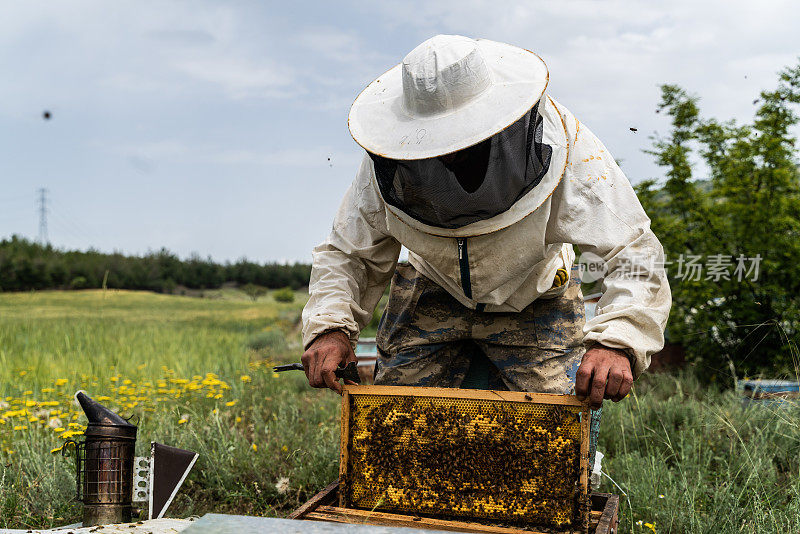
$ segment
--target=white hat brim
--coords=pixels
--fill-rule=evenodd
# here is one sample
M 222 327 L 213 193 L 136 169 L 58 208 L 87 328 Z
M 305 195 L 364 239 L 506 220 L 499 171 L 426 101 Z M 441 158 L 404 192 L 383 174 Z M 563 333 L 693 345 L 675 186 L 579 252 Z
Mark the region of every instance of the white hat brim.
M 518 120 L 538 102 L 547 87 L 549 75 L 545 62 L 533 52 L 507 44 L 481 39 L 476 41 L 491 73 L 492 83 L 481 95 L 464 105 L 446 114 L 427 117 L 413 116 L 404 109 L 401 78 L 402 64 L 397 65 L 375 80 L 360 93 L 349 111 L 348 125 L 355 142 L 371 153 L 396 160 L 412 160 L 436 157 L 458 151 L 476 144 L 503 130 Z

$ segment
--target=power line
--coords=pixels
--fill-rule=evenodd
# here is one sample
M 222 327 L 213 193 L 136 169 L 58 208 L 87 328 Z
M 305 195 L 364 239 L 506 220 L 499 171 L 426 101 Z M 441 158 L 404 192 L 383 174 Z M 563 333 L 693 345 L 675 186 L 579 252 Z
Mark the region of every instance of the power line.
M 64 233 L 69 237 L 75 240 L 79 243 L 82 242 L 90 246 L 94 244 L 98 239 L 95 233 L 86 231 L 78 222 L 67 217 L 54 207 L 50 207 L 50 213 L 54 227 L 55 234 Z
M 97 227 L 93 225 L 84 223 L 82 219 L 74 215 L 73 212 L 64 205 L 54 205 L 51 201 L 50 212 L 63 220 L 67 220 L 78 232 L 78 233 L 83 235 L 87 241 L 101 241 L 100 234 L 97 233 Z
M 39 203 L 39 242 L 43 245 L 49 243 L 47 223 L 47 192 L 49 191 L 45 188 L 41 188 L 38 190 L 39 194 L 38 205 Z

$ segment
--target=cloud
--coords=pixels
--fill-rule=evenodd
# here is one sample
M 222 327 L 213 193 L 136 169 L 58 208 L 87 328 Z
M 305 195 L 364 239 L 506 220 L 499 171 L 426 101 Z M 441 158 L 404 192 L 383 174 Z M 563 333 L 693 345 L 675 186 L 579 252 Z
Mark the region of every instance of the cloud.
M 294 39 L 296 43 L 315 55 L 342 63 L 363 62 L 365 58 L 365 49 L 358 38 L 351 32 L 332 27 L 314 26 L 302 29 Z
M 259 61 L 233 56 L 220 56 L 215 58 L 205 57 L 196 57 L 175 62 L 177 69 L 197 80 L 213 84 L 222 89 L 225 93 L 234 98 L 297 98 L 305 91 L 295 83 L 296 76 L 291 67 L 275 63 L 265 58 Z
M 177 30 L 175 29 L 160 29 L 147 32 L 148 36 L 161 43 L 187 45 L 206 45 L 211 44 L 217 40 L 210 32 L 204 30 L 192 29 Z

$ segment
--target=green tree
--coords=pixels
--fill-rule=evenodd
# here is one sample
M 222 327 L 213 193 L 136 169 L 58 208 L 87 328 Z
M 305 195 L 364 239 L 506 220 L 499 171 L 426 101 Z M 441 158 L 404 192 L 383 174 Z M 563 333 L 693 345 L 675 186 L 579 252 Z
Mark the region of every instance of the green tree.
M 761 92 L 753 123 L 722 122 L 701 117 L 697 99 L 676 85 L 663 85 L 659 109 L 671 117 L 670 135 L 655 139 L 651 153 L 666 171 L 664 182 L 646 181 L 636 189 L 667 254 L 674 301 L 668 331 L 672 341 L 683 343 L 691 360 L 704 370 L 704 376 L 720 378 L 724 375 L 763 372 L 771 376 L 796 370 L 795 352 L 800 320 L 800 176 L 792 128 L 799 122 L 793 105 L 800 103 L 800 66 L 782 70 L 776 90 Z M 699 278 L 687 276 L 686 260 L 698 255 L 705 269 Z M 710 267 L 715 264 L 720 267 L 715 273 Z M 745 269 L 737 273 L 740 262 Z
M 235 282 L 241 285 L 250 283 L 273 289 L 288 286 L 295 290 L 308 285 L 311 269 L 311 265 L 303 264 L 254 263 L 243 259 L 235 264 L 216 264 L 209 258 L 204 259 L 196 255 L 184 260 L 164 249 L 141 256 L 126 256 L 118 252 L 108 254 L 91 249 L 87 251 L 67 251 L 33 242 L 18 236 L 0 240 L 0 287 L 7 291 L 70 288 L 74 279 L 83 279 L 82 287 L 101 287 L 108 271 L 106 283 L 108 288 L 141 289 L 168 292 L 172 292 L 178 285 L 196 289 L 217 288 L 225 282 Z

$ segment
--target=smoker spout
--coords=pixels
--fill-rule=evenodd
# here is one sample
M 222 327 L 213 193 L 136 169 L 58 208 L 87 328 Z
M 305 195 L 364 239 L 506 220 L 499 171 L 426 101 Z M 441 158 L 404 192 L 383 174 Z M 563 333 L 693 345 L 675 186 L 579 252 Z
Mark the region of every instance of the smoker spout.
M 136 428 L 136 426 L 130 423 L 117 414 L 90 397 L 84 391 L 78 391 L 75 396 L 86 415 L 89 425 L 94 425 L 115 426 Z

